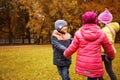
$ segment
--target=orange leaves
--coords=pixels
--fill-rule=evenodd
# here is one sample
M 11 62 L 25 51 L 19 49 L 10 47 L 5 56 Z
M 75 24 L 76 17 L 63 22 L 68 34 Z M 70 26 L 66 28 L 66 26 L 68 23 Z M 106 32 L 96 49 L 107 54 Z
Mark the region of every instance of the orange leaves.
M 107 7 L 112 13 L 114 17 L 114 21 L 120 21 L 120 16 L 119 11 L 120 13 L 120 6 L 119 8 L 120 3 L 119 0 L 1 0 L 0 2 L 3 1 L 7 2 L 8 5 L 9 3 L 9 8 L 12 10 L 5 10 L 9 13 L 6 14 L 11 13 L 7 16 L 15 16 L 15 19 L 11 19 L 11 22 L 13 22 L 9 24 L 15 26 L 18 30 L 15 31 L 18 32 L 19 30 L 21 35 L 21 32 L 26 31 L 23 29 L 27 27 L 27 28 L 29 27 L 31 31 L 35 30 L 35 33 L 39 33 L 36 35 L 42 34 L 40 35 L 44 35 L 49 34 L 48 37 L 50 36 L 53 29 L 54 23 L 57 19 L 64 19 L 68 22 L 70 26 L 72 26 L 77 29 L 79 27 L 80 27 L 82 20 L 81 22 L 81 17 L 84 12 L 89 11 L 94 11 L 98 13 L 98 14 L 102 12 Z M 4 18 L 6 18 L 6 15 L 4 15 L 4 17 L 2 12 L 0 15 L 1 16 Z M 20 26 L 24 27 L 22 30 L 18 29 L 19 26 L 22 27 Z M 26 16 L 28 16 L 29 19 L 25 21 Z M 5 22 L 8 20 L 1 20 L 1 23 L 5 21 Z M 24 14 L 26 10 L 27 13 L 28 11 L 28 15 Z M 6 31 L 4 27 L 2 30 Z M 7 4 L 6 6 L 8 6 Z M 18 14 L 19 12 L 19 16 Z M 17 26 L 16 24 L 17 22 Z

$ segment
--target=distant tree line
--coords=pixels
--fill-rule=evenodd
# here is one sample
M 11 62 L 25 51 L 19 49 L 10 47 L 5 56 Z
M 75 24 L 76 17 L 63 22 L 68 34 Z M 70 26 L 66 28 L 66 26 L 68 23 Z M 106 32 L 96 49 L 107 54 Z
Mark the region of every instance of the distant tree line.
M 81 17 L 84 12 L 89 11 L 93 11 L 97 12 L 97 14 L 101 13 L 106 8 L 108 8 L 110 10 L 114 17 L 114 20 L 112 21 L 116 21 L 120 23 L 120 1 L 118 0 L 0 0 L 0 39 L 7 39 L 9 40 L 9 44 L 12 44 L 12 40 L 15 39 L 28 39 L 29 43 L 31 43 L 31 40 L 29 39 L 34 39 L 35 43 L 38 44 L 46 44 L 50 43 L 50 39 L 52 32 L 54 28 L 54 22 L 58 19 L 65 19 L 69 24 L 69 31 L 73 36 L 74 34 L 74 32 L 82 25 L 81 22 Z M 116 41 L 117 42 L 119 42 L 120 40 L 120 30 L 117 34 Z

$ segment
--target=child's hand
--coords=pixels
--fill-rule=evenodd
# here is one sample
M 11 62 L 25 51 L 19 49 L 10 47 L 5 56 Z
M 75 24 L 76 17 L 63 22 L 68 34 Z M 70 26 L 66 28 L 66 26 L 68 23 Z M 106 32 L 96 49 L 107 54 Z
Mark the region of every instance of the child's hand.
M 66 59 L 69 59 L 69 56 L 68 58 L 65 52 L 63 54 Z
M 110 59 L 108 55 L 105 54 L 105 59 L 108 63 L 109 62 L 113 59 Z
M 105 59 L 108 63 L 109 61 L 109 60 L 107 56 L 105 56 Z

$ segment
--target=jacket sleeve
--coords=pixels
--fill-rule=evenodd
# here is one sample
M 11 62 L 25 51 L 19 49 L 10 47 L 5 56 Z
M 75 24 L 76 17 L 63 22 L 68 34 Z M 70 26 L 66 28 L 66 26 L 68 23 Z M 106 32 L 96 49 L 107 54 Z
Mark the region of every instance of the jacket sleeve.
M 113 59 L 115 58 L 115 54 L 114 49 L 111 43 L 108 39 L 106 35 L 104 33 L 103 41 L 102 42 L 102 46 L 104 50 L 104 51 L 108 56 L 108 58 Z
M 66 58 L 70 58 L 73 53 L 78 49 L 79 45 L 79 41 L 77 37 L 77 35 L 75 35 L 72 41 L 72 42 L 68 48 L 64 51 L 64 55 Z
M 58 42 L 58 39 L 54 36 L 52 36 L 51 39 L 52 45 L 59 50 L 63 51 L 64 52 L 67 48 Z

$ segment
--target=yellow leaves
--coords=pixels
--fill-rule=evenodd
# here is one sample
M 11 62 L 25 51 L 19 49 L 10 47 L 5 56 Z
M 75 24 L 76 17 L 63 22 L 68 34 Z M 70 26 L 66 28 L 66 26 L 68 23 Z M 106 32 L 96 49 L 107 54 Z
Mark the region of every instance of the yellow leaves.
M 75 19 L 74 18 L 73 23 L 77 24 L 81 24 L 80 23 L 81 20 L 79 19 Z
M 50 15 L 53 16 L 56 14 L 57 10 L 55 9 L 54 9 L 50 11 Z
M 70 7 L 76 7 L 77 5 L 77 1 L 74 0 L 70 3 L 68 3 L 72 6 Z
M 103 0 L 85 0 L 85 2 L 82 0 L 16 0 L 20 5 L 19 9 L 28 11 L 29 15 L 29 19 L 28 24 L 26 21 L 27 25 L 27 28 L 28 26 L 31 30 L 31 31 L 35 30 L 37 34 L 38 33 L 40 32 L 41 35 L 48 34 L 49 34 L 49 32 L 53 30 L 54 29 L 50 27 L 54 25 L 54 21 L 58 19 L 65 19 L 70 25 L 75 26 L 77 26 L 81 24 L 81 17 L 84 12 L 89 11 L 94 11 L 98 12 L 98 14 L 103 11 L 105 7 L 109 7 L 109 9 L 114 13 L 112 14 L 116 17 L 114 19 L 119 21 L 119 16 L 120 16 L 118 12 L 119 8 L 119 4 L 118 0 L 113 1 L 109 0 L 104 0 L 104 2 L 101 1 Z M 49 28 L 51 29 L 46 29 L 46 25 Z M 48 36 L 52 35 L 50 33 L 50 35 L 46 35 Z M 13 1 L 15 0 L 11 0 Z M 14 3 L 13 5 L 15 5 Z M 23 13 L 22 15 L 24 15 Z M 44 15 L 44 19 L 43 17 Z M 26 26 L 25 24 L 24 26 Z M 76 28 L 78 27 L 74 27 Z M 113 6 L 115 7 L 112 7 Z

